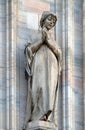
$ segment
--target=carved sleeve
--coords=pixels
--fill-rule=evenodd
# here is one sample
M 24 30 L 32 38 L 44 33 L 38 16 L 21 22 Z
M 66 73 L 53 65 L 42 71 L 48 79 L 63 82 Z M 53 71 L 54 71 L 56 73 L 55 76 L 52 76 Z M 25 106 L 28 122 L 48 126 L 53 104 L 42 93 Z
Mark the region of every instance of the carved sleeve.
M 41 46 L 43 44 L 42 41 L 43 40 L 39 40 L 33 44 L 29 44 L 26 46 L 24 54 L 25 54 L 25 67 L 26 71 L 30 77 L 32 75 L 31 68 L 32 63 L 33 59 L 33 58 L 35 54 Z
M 55 41 L 51 39 L 50 39 L 46 41 L 47 46 L 50 48 L 55 55 L 58 60 L 59 66 L 59 74 L 61 74 L 62 66 L 62 52 L 60 48 L 57 44 L 56 41 Z

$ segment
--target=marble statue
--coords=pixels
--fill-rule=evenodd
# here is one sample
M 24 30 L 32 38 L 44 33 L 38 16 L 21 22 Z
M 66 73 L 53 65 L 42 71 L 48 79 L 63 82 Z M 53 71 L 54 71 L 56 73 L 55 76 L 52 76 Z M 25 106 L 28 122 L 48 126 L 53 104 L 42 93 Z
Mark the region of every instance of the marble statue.
M 57 94 L 57 89 L 59 85 L 59 79 L 61 72 L 61 64 L 62 60 L 61 51 L 60 47 L 59 47 L 54 39 L 53 40 L 52 33 L 49 31 L 55 26 L 57 19 L 57 18 L 55 14 L 47 11 L 44 11 L 41 17 L 40 23 L 41 29 L 39 32 L 40 33 L 35 34 L 36 39 L 34 43 L 28 43 L 26 47 L 25 48 L 24 55 L 25 53 L 25 65 L 26 77 L 28 81 L 28 91 L 27 106 L 27 110 L 25 124 L 24 129 L 26 129 L 26 127 L 29 122 L 41 120 L 42 121 L 49 122 L 53 122 L 54 120 L 54 115 L 55 105 Z

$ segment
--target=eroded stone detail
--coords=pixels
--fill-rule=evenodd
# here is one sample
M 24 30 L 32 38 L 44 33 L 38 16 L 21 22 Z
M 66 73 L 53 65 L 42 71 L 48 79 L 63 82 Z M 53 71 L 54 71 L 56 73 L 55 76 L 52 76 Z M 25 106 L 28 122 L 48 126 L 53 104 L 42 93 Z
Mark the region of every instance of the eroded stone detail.
M 28 89 L 27 108 L 26 118 L 25 122 L 24 129 L 26 129 L 29 122 L 37 121 L 41 121 L 54 123 L 54 119 L 55 105 L 57 94 L 57 89 L 59 85 L 59 82 L 61 70 L 61 62 L 62 60 L 61 55 L 61 51 L 55 40 L 53 39 L 51 34 L 50 29 L 55 26 L 57 19 L 56 15 L 47 11 L 46 11 L 44 12 L 43 13 L 40 22 L 41 27 L 42 29 L 36 34 L 35 35 L 36 39 L 34 43 L 29 43 L 26 45 L 24 53 L 25 53 L 25 66 L 26 78 L 28 82 Z

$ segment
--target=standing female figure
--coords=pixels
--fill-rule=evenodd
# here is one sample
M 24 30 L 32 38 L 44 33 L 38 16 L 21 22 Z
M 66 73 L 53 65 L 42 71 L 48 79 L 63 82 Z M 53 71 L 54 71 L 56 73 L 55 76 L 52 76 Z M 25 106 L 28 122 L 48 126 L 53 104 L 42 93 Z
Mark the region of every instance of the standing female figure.
M 25 127 L 26 127 L 27 122 L 38 120 L 48 121 L 53 122 L 54 118 L 54 113 L 55 105 L 57 94 L 57 90 L 59 81 L 59 77 L 61 72 L 61 51 L 56 42 L 52 37 L 50 30 L 52 28 L 55 26 L 57 19 L 56 15 L 53 13 L 46 11 L 42 14 L 41 18 L 40 23 L 42 29 L 41 30 L 39 33 L 39 37 L 38 39 L 37 34 L 35 35 L 37 38 L 35 43 L 33 44 L 28 44 L 25 49 L 25 69 L 28 76 L 28 91 L 27 108 L 27 112 L 26 116 Z

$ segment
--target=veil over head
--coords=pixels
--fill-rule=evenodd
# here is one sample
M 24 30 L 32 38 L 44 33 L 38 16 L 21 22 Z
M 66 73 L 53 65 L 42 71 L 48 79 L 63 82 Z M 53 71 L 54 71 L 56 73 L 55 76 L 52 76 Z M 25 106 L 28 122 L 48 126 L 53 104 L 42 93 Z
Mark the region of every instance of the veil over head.
M 55 17 L 55 23 L 57 21 L 57 17 L 56 14 L 49 11 L 44 11 L 41 17 L 40 22 L 40 26 L 42 27 L 46 18 L 50 15 L 53 15 L 51 16 Z

